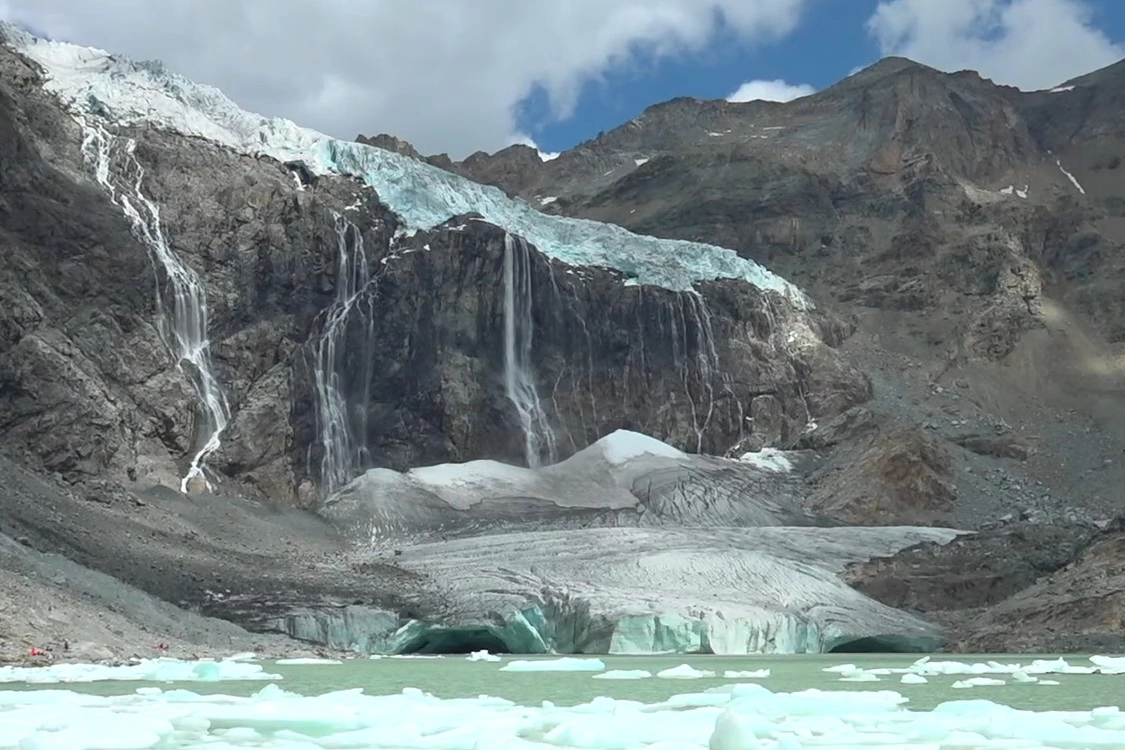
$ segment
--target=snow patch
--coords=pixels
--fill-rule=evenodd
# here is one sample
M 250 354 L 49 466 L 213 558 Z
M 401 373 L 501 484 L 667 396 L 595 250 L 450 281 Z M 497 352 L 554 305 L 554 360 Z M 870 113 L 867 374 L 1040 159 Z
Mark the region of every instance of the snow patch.
M 540 199 L 540 205 L 545 206 L 553 203 L 558 200 L 558 196 L 547 196 L 549 197 L 544 197 Z
M 651 160 L 647 158 L 638 158 L 634 159 L 635 166 L 639 167 L 649 162 Z
M 764 470 L 777 473 L 789 473 L 793 467 L 792 462 L 785 456 L 784 452 L 774 448 L 764 448 L 757 452 L 749 452 L 740 456 L 738 460 Z
M 1073 185 L 1081 194 L 1085 195 L 1087 193 L 1074 175 L 1063 167 L 1061 160 L 1056 157 L 1056 163 L 1061 172 L 1068 178 Z
M 1075 86 L 1071 85 L 1066 86 L 1062 86 L 1049 89 L 1050 93 L 1059 93 L 1066 92 L 1074 90 Z
M 95 49 L 38 39 L 6 25 L 6 34 L 18 50 L 44 67 L 47 75 L 46 87 L 77 115 L 101 118 L 118 125 L 144 125 L 207 139 L 243 154 L 268 156 L 283 162 L 303 162 L 313 174 L 343 174 L 361 179 L 413 229 L 431 229 L 462 213 L 478 212 L 488 221 L 528 240 L 547 256 L 571 265 L 613 268 L 645 284 L 684 292 L 703 280 L 738 279 L 785 296 L 797 307 L 808 308 L 813 305 L 799 288 L 729 249 L 681 240 L 663 240 L 634 234 L 616 225 L 543 214 L 521 200 L 512 200 L 496 187 L 480 185 L 430 165 L 377 147 L 339 140 L 280 118 L 270 118 L 243 111 L 216 88 L 191 82 L 157 62 L 136 62 Z
M 491 488 L 496 482 L 513 483 L 530 481 L 534 474 L 533 470 L 490 460 L 481 459 L 464 463 L 448 463 L 410 469 L 404 475 L 423 485 L 436 488 L 467 490 L 483 486 Z
M 633 459 L 646 454 L 675 459 L 685 457 L 687 454 L 661 441 L 643 434 L 625 430 L 618 430 L 593 443 L 602 451 L 606 460 L 612 465 L 621 466 Z

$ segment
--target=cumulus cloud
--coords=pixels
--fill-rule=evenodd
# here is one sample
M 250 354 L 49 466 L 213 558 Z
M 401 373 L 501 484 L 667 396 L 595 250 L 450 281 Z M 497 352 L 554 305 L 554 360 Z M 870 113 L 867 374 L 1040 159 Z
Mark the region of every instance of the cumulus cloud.
M 7 17 L 46 31 L 51 36 L 143 59 L 157 58 L 192 79 L 216 85 L 247 109 L 286 117 L 341 137 L 386 132 L 411 140 L 422 152 L 448 151 L 456 157 L 478 149 L 494 150 L 521 139 L 516 119 L 520 103 L 539 88 L 547 94 L 551 119 L 569 117 L 585 83 L 635 59 L 639 51 L 658 58 L 704 50 L 724 25 L 749 44 L 786 36 L 796 25 L 808 0 L 569 0 L 554 3 L 534 0 L 363 0 L 0 0 Z
M 878 42 L 883 53 L 904 56 L 934 67 L 949 71 L 971 68 L 1000 83 L 1031 90 L 1046 88 L 1112 63 L 1125 56 L 1125 51 L 1095 27 L 1091 6 L 1081 0 L 883 0 L 868 22 L 868 29 Z
M 806 84 L 790 84 L 780 79 L 773 80 L 754 80 L 744 83 L 737 89 L 726 97 L 727 101 L 734 102 L 745 102 L 759 100 L 778 102 L 786 102 L 815 93 L 815 88 Z

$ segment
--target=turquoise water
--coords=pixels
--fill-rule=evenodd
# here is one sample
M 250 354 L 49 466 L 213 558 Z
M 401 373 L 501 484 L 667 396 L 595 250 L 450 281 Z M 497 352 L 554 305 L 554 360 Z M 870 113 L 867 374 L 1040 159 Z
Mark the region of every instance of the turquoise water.
M 682 664 L 718 673 L 716 678 L 615 680 L 594 679 L 595 672 L 521 672 L 499 671 L 505 662 L 471 662 L 462 657 L 354 659 L 338 665 L 279 665 L 263 661 L 266 671 L 284 676 L 278 684 L 287 691 L 309 696 L 350 688 L 362 688 L 367 695 L 400 694 L 404 688 L 417 688 L 441 698 L 473 698 L 483 695 L 505 698 L 530 707 L 549 701 L 561 706 L 577 705 L 601 696 L 655 703 L 677 694 L 702 692 L 709 688 L 741 682 L 756 682 L 774 692 L 793 692 L 809 689 L 857 691 L 892 690 L 909 698 L 908 708 L 926 711 L 945 701 L 983 699 L 1027 710 L 1086 710 L 1125 703 L 1125 675 L 1041 675 L 1061 683 L 1057 686 L 1011 683 L 1005 685 L 955 689 L 950 686 L 965 675 L 932 676 L 927 684 L 901 684 L 898 675 L 885 676 L 879 682 L 844 682 L 836 674 L 823 672 L 824 667 L 851 663 L 864 668 L 905 667 L 917 659 L 916 655 L 842 654 L 838 655 L 758 656 L 600 656 L 609 670 L 640 669 L 654 673 Z M 0 689 L 64 689 L 99 695 L 126 695 L 143 686 L 156 684 L 165 689 L 180 687 L 196 693 L 248 696 L 262 689 L 264 682 L 158 683 L 119 682 L 71 683 L 64 685 L 0 685 Z M 935 655 L 934 660 L 969 663 L 989 661 L 1026 664 L 1037 658 L 1055 659 L 1051 655 Z M 771 669 L 771 676 L 759 679 L 723 679 L 724 670 L 746 670 Z M 1066 656 L 1070 665 L 1088 666 L 1085 656 Z

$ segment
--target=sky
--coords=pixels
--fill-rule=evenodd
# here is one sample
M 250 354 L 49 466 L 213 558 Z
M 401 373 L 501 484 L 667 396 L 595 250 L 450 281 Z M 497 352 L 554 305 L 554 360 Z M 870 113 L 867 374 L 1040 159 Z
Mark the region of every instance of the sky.
M 48 37 L 96 47 L 138 59 L 158 59 L 193 80 L 217 86 L 247 110 L 285 117 L 341 138 L 388 133 L 407 139 L 425 154 L 445 152 L 456 158 L 517 143 L 535 145 L 544 153 L 562 151 L 634 118 L 650 105 L 676 97 L 788 100 L 820 90 L 887 55 L 902 55 L 943 70 L 975 69 L 994 81 L 1030 90 L 1048 87 L 1125 58 L 1125 0 L 0 0 L 0 17 Z

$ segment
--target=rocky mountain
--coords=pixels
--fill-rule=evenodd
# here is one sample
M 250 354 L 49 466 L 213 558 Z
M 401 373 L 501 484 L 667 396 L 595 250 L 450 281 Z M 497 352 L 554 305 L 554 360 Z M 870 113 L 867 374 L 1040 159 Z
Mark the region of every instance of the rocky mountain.
M 722 244 L 773 268 L 808 290 L 817 303 L 856 327 L 840 348 L 874 383 L 871 400 L 798 440 L 796 446 L 820 450 L 827 461 L 810 475 L 814 501 L 823 512 L 854 523 L 937 522 L 967 527 L 996 526 L 988 546 L 968 546 L 976 565 L 995 565 L 1004 554 L 1034 574 L 1005 575 L 1000 591 L 1053 591 L 1050 575 L 1076 558 L 1069 553 L 1047 566 L 1027 562 L 1026 536 L 1096 533 L 1092 521 L 1120 515 L 1119 486 L 1124 479 L 1125 412 L 1122 408 L 1123 185 L 1120 176 L 1124 62 L 1038 93 L 998 86 L 970 71 L 948 75 L 904 59 L 889 58 L 813 96 L 785 104 L 675 100 L 654 106 L 624 125 L 545 162 L 521 145 L 447 166 L 461 174 L 499 187 L 546 212 L 607 220 L 642 233 Z M 989 624 L 989 649 L 1018 640 L 1022 649 L 1061 644 L 1062 635 L 1022 634 L 1010 619 L 1006 631 Z M 1072 623 L 1074 643 L 1102 626 Z M 1035 524 L 1009 532 L 1004 524 L 1019 517 Z M 1101 567 L 1079 568 L 1071 575 L 1101 577 Z M 1022 613 L 1037 600 L 1024 594 Z
M 1001 605 L 1026 613 L 1043 597 L 1095 568 L 1085 542 L 1111 533 L 1121 469 L 1117 353 L 1121 324 L 1118 169 L 1120 72 L 1110 68 L 1048 92 L 1024 93 L 890 58 L 822 93 L 788 104 L 672 101 L 549 162 L 522 145 L 455 163 L 385 134 L 348 142 L 241 111 L 234 103 L 163 68 L 4 30 L 0 66 L 0 469 L 0 564 L 32 594 L 44 586 L 96 608 L 112 602 L 139 633 L 169 627 L 168 605 L 195 613 L 179 638 L 186 648 L 251 642 L 262 631 L 341 648 L 440 650 L 494 645 L 521 650 L 756 650 L 935 647 L 941 634 L 915 614 L 942 621 L 954 643 L 1006 643 Z M 1080 542 L 1047 562 L 1003 568 L 997 595 L 974 603 L 982 620 L 942 613 L 970 605 L 893 600 L 911 555 L 926 555 L 939 572 L 960 555 L 1032 554 L 1017 535 L 1053 535 L 1064 522 Z M 998 526 L 1019 514 L 1031 525 L 967 538 L 953 530 Z M 701 569 L 711 572 L 716 600 L 701 607 L 694 592 Z M 1072 647 L 1046 630 L 1020 645 Z M 1088 643 L 1106 628 L 1084 623 Z

